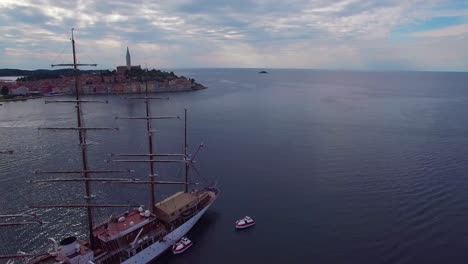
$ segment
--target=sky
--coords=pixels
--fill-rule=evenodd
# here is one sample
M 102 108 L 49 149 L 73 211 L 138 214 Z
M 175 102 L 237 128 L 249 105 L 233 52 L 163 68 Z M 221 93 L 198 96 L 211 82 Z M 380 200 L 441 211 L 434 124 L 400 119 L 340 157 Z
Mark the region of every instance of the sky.
M 128 45 L 132 58 L 132 64 L 150 68 L 294 68 L 364 70 L 468 71 L 468 0 L 284 0 L 280 1 L 258 0 L 239 0 L 231 1 L 209 0 L 110 0 L 0 0 L 0 68 L 30 69 L 49 68 L 51 63 L 70 63 L 71 57 L 70 30 L 74 28 L 79 63 L 97 63 L 99 69 L 112 69 L 125 63 L 125 53 Z

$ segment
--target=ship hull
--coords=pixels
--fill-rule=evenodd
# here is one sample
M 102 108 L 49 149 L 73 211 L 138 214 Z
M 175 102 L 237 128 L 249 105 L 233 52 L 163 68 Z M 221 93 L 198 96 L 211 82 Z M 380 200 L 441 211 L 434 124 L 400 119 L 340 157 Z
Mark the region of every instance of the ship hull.
M 122 262 L 122 264 L 139 264 L 148 263 L 156 258 L 170 248 L 188 232 L 198 221 L 203 215 L 212 203 L 206 206 L 206 207 L 196 214 L 189 220 L 164 237 L 161 243 L 159 241 L 146 248 L 128 259 Z

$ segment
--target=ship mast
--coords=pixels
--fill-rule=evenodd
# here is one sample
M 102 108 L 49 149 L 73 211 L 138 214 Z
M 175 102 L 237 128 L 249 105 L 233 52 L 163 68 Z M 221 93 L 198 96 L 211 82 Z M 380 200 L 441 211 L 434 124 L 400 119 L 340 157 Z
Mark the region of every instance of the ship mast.
M 145 102 L 146 118 L 147 116 L 146 123 L 148 141 L 149 159 L 151 161 L 153 161 L 154 156 L 153 147 L 153 139 L 152 135 L 153 133 L 151 123 L 151 119 L 147 118 L 151 116 L 150 109 L 150 102 L 148 94 L 148 82 L 149 81 L 145 80 L 145 98 L 146 96 Z M 151 203 L 150 209 L 152 213 L 154 213 L 155 197 L 155 186 L 154 182 L 155 178 L 155 169 L 154 171 L 155 163 L 153 162 L 149 162 L 150 172 L 149 176 L 150 186 L 150 205 Z
M 150 200 L 150 209 L 153 214 L 156 202 L 155 193 L 156 189 L 156 185 L 161 184 L 180 185 L 184 185 L 184 192 L 188 192 L 188 186 L 198 183 L 189 182 L 189 172 L 190 165 L 193 161 L 193 159 L 204 144 L 201 144 L 193 157 L 190 157 L 188 153 L 187 130 L 187 109 L 185 109 L 184 127 L 184 153 L 180 154 L 172 154 L 156 153 L 153 144 L 153 134 L 156 131 L 152 129 L 152 120 L 167 119 L 180 119 L 180 116 L 159 116 L 155 117 L 151 116 L 150 104 L 151 100 L 170 99 L 166 97 L 155 97 L 149 95 L 148 86 L 148 79 L 145 74 L 144 80 L 145 82 L 145 92 L 143 97 L 132 97 L 127 99 L 143 99 L 145 102 L 145 116 L 141 117 L 116 117 L 116 119 L 124 119 L 145 120 L 148 140 L 148 153 L 140 154 L 111 154 L 112 156 L 129 157 L 144 157 L 147 159 L 124 159 L 122 160 L 112 159 L 108 162 L 131 163 L 149 163 L 149 181 L 130 182 L 137 184 L 149 184 Z M 155 168 L 155 163 L 184 163 L 185 169 L 185 180 L 180 182 L 174 181 L 156 181 L 157 174 Z M 159 157 L 163 157 L 165 159 L 156 159 Z M 170 156 L 174 159 L 169 159 Z M 124 183 L 131 183 L 127 181 Z
M 73 130 L 78 131 L 82 165 L 81 170 L 67 171 L 36 171 L 35 174 L 70 174 L 74 173 L 81 174 L 82 177 L 77 179 L 53 179 L 38 181 L 35 182 L 84 181 L 84 204 L 47 205 L 34 205 L 29 207 L 36 208 L 50 208 L 54 207 L 71 208 L 86 208 L 86 213 L 89 237 L 89 246 L 91 249 L 95 249 L 95 242 L 93 234 L 93 212 L 92 208 L 111 207 L 128 207 L 128 205 L 105 205 L 93 204 L 92 201 L 93 196 L 91 192 L 91 181 L 110 181 L 109 179 L 101 178 L 91 178 L 91 174 L 98 173 L 121 172 L 127 172 L 129 171 L 103 170 L 89 170 L 87 151 L 87 142 L 86 135 L 88 130 L 117 130 L 116 128 L 98 127 L 85 127 L 82 111 L 82 103 L 108 103 L 107 101 L 87 100 L 81 100 L 80 96 L 79 81 L 79 73 L 78 66 L 97 66 L 97 64 L 81 64 L 77 63 L 76 48 L 75 49 L 74 29 L 72 28 L 71 33 L 71 37 L 73 56 L 73 64 L 53 64 L 52 67 L 60 66 L 73 67 L 75 100 L 65 100 L 45 101 L 45 103 L 75 103 L 77 126 L 75 127 L 43 128 L 38 129 L 59 130 Z
M 110 160 L 110 162 L 130 162 L 134 163 L 143 162 L 149 164 L 149 180 L 144 182 L 137 182 L 140 183 L 144 183 L 148 184 L 149 188 L 150 203 L 149 208 L 152 213 L 154 213 L 154 207 L 156 203 L 156 199 L 155 194 L 157 184 L 186 184 L 181 182 L 156 181 L 157 174 L 155 168 L 155 163 L 162 162 L 181 162 L 177 160 L 156 160 L 155 158 L 159 156 L 166 157 L 173 157 L 184 156 L 181 154 L 156 154 L 154 149 L 153 138 L 153 134 L 156 131 L 152 129 L 152 120 L 159 119 L 169 119 L 180 118 L 177 116 L 167 116 L 151 117 L 151 111 L 150 104 L 151 100 L 155 100 L 168 99 L 167 97 L 153 97 L 149 95 L 148 88 L 148 80 L 145 74 L 144 78 L 145 84 L 145 96 L 141 97 L 133 97 L 128 99 L 143 99 L 145 103 L 145 116 L 141 117 L 116 117 L 116 119 L 127 119 L 146 120 L 146 128 L 148 147 L 148 153 L 144 154 L 113 154 L 113 156 L 145 157 L 147 157 L 147 160 Z
M 186 161 L 185 164 L 185 183 L 184 192 L 186 193 L 188 192 L 188 188 L 189 166 L 188 148 L 187 135 L 187 109 L 184 109 L 184 160 Z
M 84 121 L 82 118 L 82 113 L 79 92 L 78 73 L 76 57 L 75 42 L 73 32 L 74 31 L 72 28 L 72 39 L 71 37 L 73 52 L 73 64 L 75 84 L 76 111 L 77 119 L 77 123 L 78 127 L 84 127 Z M 88 166 L 87 153 L 86 130 L 79 130 L 79 138 L 81 151 L 83 172 L 82 175 L 84 179 L 89 179 Z M 90 206 L 86 207 L 87 212 L 87 216 L 88 230 L 90 242 L 90 248 L 94 250 L 93 221 L 92 223 L 93 216 L 93 212 Z M 90 181 L 85 181 L 85 196 L 86 204 L 90 204 L 91 194 L 90 185 Z

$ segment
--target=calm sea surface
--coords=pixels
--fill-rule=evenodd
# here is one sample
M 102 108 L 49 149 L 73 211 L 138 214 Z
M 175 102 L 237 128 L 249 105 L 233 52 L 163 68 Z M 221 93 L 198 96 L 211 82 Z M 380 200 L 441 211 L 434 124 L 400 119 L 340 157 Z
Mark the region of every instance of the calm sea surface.
M 298 70 L 271 70 L 269 74 L 258 74 L 256 69 L 206 69 L 201 70 L 179 70 L 175 73 L 191 77 L 210 88 L 202 91 L 170 94 L 170 101 L 153 101 L 152 112 L 159 115 L 182 114 L 184 106 L 189 109 L 189 132 L 192 152 L 202 140 L 206 146 L 199 156 L 197 166 L 200 176 L 192 172 L 195 181 L 218 184 L 222 194 L 189 235 L 195 245 L 181 256 L 166 255 L 156 263 L 468 263 L 468 73 L 378 73 Z M 77 202 L 84 195 L 81 184 L 31 184 L 28 180 L 47 178 L 52 176 L 30 174 L 34 170 L 63 170 L 79 168 L 78 139 L 74 132 L 50 132 L 36 129 L 45 126 L 67 127 L 74 124 L 73 106 L 65 104 L 44 104 L 43 98 L 21 102 L 4 102 L 0 109 L 0 149 L 14 149 L 14 155 L 0 155 L 0 213 L 31 212 L 27 204 Z M 143 116 L 145 106 L 136 100 L 127 100 L 122 96 L 96 96 L 95 99 L 110 100 L 109 104 L 88 104 L 85 108 L 86 125 L 120 127 L 118 132 L 90 132 L 90 162 L 93 169 L 123 168 L 136 169 L 131 175 L 107 175 L 117 177 L 144 178 L 147 172 L 144 165 L 105 163 L 109 153 L 135 153 L 147 151 L 143 121 L 115 120 L 114 116 Z M 41 252 L 48 248 L 47 238 L 85 233 L 83 210 L 41 210 L 43 220 L 51 223 L 41 226 L 0 229 L 0 253 Z M 96 202 L 147 204 L 148 190 L 143 186 L 126 186 L 114 184 L 93 184 Z M 179 120 L 156 121 L 156 150 L 163 152 L 180 152 L 183 148 L 183 122 Z M 239 232 L 234 231 L 234 221 L 246 215 L 254 217 L 258 224 L 253 228 Z M 183 174 L 177 166 L 160 165 L 159 170 L 162 179 L 182 179 Z M 118 211 L 96 209 L 97 223 Z M 160 187 L 157 196 L 163 198 L 171 194 L 175 188 Z

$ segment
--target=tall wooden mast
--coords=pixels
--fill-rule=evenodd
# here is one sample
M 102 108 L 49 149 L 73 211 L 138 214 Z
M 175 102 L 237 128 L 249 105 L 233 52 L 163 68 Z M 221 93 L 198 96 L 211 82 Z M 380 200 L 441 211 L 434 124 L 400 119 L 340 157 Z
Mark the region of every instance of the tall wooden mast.
M 184 191 L 188 193 L 188 186 L 198 183 L 189 182 L 188 173 L 190 165 L 193 161 L 193 157 L 190 157 L 188 153 L 187 130 L 187 109 L 185 109 L 185 115 L 184 122 L 185 120 L 184 139 L 184 153 L 180 154 L 161 154 L 163 153 L 156 154 L 153 144 L 153 133 L 156 133 L 152 128 L 152 120 L 161 119 L 180 119 L 180 116 L 161 116 L 155 117 L 151 116 L 150 101 L 156 99 L 169 99 L 166 97 L 155 97 L 149 95 L 148 86 L 148 80 L 145 75 L 144 82 L 145 80 L 145 96 L 141 97 L 132 97 L 128 99 L 143 99 L 145 102 L 145 111 L 146 115 L 141 117 L 116 117 L 116 119 L 126 119 L 145 120 L 148 140 L 148 153 L 140 154 L 113 154 L 113 156 L 132 157 L 143 157 L 147 159 L 127 159 L 119 160 L 115 159 L 109 160 L 110 162 L 131 163 L 149 163 L 149 181 L 144 181 L 132 182 L 139 184 L 147 183 L 149 185 L 150 199 L 150 208 L 153 213 L 156 202 L 155 193 L 157 184 L 165 184 L 184 185 Z M 155 163 L 184 163 L 185 171 L 185 180 L 180 182 L 174 181 L 171 182 L 167 181 L 156 181 L 157 174 L 155 168 Z M 165 159 L 156 159 L 159 157 L 165 157 Z M 169 159 L 168 157 L 172 157 L 174 159 Z M 202 147 L 202 144 L 197 151 Z M 123 183 L 129 183 L 128 181 Z
M 84 121 L 82 117 L 82 112 L 81 107 L 79 85 L 77 64 L 76 57 L 75 42 L 72 28 L 72 38 L 71 38 L 73 50 L 73 62 L 75 85 L 76 111 L 77 119 L 77 123 L 78 127 L 84 127 Z M 82 167 L 83 171 L 82 175 L 85 180 L 89 178 L 88 166 L 87 153 L 86 130 L 79 130 L 79 138 L 82 160 Z M 89 237 L 91 249 L 94 249 L 93 223 L 93 212 L 90 206 L 86 207 L 87 213 L 87 218 Z M 91 196 L 90 184 L 89 180 L 84 182 L 85 188 L 85 197 L 86 204 L 90 204 Z
M 146 120 L 146 124 L 148 141 L 149 161 L 153 161 L 154 157 L 153 146 L 153 139 L 152 135 L 153 133 L 151 123 L 151 119 L 147 118 L 151 116 L 150 103 L 149 97 L 148 94 L 148 82 L 149 81 L 145 80 L 145 94 L 146 100 L 145 98 L 146 115 L 147 119 Z M 155 168 L 155 163 L 153 162 L 149 162 L 150 172 L 149 177 L 150 183 L 151 181 L 150 188 L 150 209 L 154 214 L 154 207 L 156 202 L 155 195 L 155 185 L 154 181 L 156 176 L 154 166 Z
M 157 184 L 184 184 L 180 182 L 174 182 L 156 181 L 157 174 L 155 168 L 155 163 L 162 162 L 178 162 L 178 160 L 156 160 L 156 157 L 167 157 L 171 156 L 173 157 L 184 156 L 181 154 L 156 154 L 155 151 L 153 141 L 153 133 L 156 133 L 152 128 L 152 120 L 161 119 L 169 119 L 180 118 L 177 116 L 167 116 L 151 117 L 151 100 L 169 99 L 166 97 L 153 97 L 149 95 L 148 86 L 148 81 L 145 74 L 143 79 L 145 82 L 145 96 L 141 97 L 132 97 L 128 99 L 143 99 L 145 103 L 145 116 L 141 117 L 116 117 L 116 119 L 125 119 L 146 120 L 146 128 L 148 147 L 148 153 L 142 154 L 114 154 L 114 156 L 143 157 L 147 157 L 147 160 L 110 160 L 110 162 L 129 162 L 134 163 L 143 162 L 149 164 L 149 180 L 144 182 L 148 184 L 149 188 L 150 203 L 149 208 L 152 213 L 154 213 L 154 207 L 156 203 L 156 199 L 155 194 Z
M 185 185 L 184 192 L 188 193 L 188 184 L 189 164 L 188 150 L 187 133 L 187 109 L 184 109 L 184 160 L 186 161 L 185 164 Z
M 80 99 L 79 78 L 79 73 L 78 66 L 97 66 L 97 64 L 78 64 L 77 61 L 74 34 L 74 29 L 72 28 L 71 33 L 71 37 L 73 56 L 73 64 L 53 64 L 52 67 L 62 66 L 69 67 L 73 67 L 75 100 L 57 101 L 46 101 L 46 103 L 75 103 L 77 127 L 67 128 L 44 128 L 42 129 L 63 130 L 76 130 L 78 131 L 82 165 L 82 170 L 77 172 L 81 174 L 84 181 L 84 195 L 85 203 L 82 205 L 77 205 L 73 206 L 69 205 L 32 206 L 35 207 L 76 207 L 80 208 L 82 207 L 86 208 L 87 223 L 89 236 L 90 248 L 93 249 L 95 245 L 93 233 L 93 207 L 101 207 L 91 203 L 92 196 L 90 182 L 90 173 L 87 156 L 87 145 L 86 134 L 88 130 L 103 130 L 114 129 L 112 128 L 95 128 L 85 127 L 85 125 L 82 113 L 82 103 L 91 102 L 96 102 L 107 103 L 107 101 L 100 101 L 82 100 Z M 41 172 L 44 173 L 70 173 L 66 171 L 60 172 Z M 98 171 L 98 173 L 105 173 L 105 171 Z

